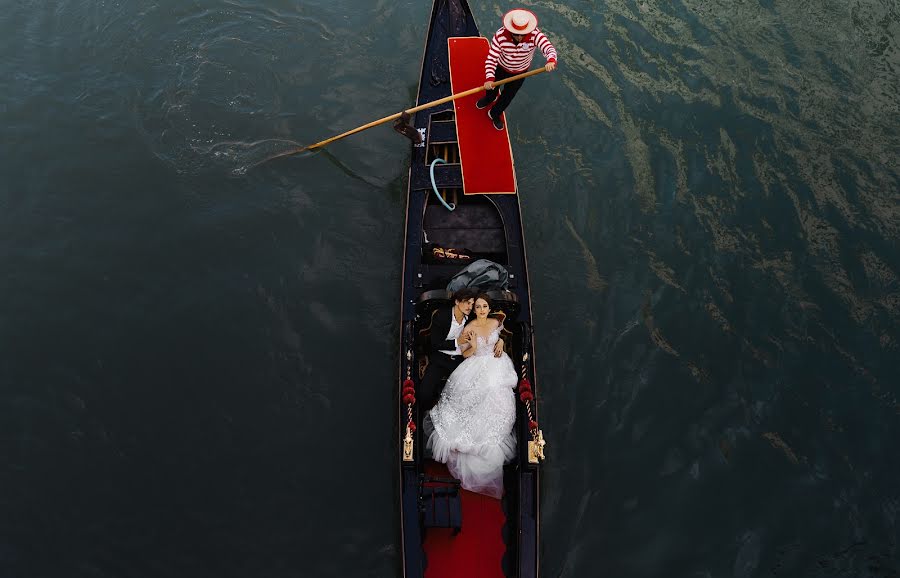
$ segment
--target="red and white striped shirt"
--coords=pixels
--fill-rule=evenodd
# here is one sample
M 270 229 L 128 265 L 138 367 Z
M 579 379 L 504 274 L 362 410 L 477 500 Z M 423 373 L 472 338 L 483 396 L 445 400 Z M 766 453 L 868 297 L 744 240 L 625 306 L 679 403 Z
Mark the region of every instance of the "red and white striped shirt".
M 537 28 L 525 36 L 520 43 L 516 44 L 509 30 L 503 27 L 496 32 L 491 41 L 485 64 L 485 75 L 486 81 L 493 81 L 495 77 L 495 72 L 498 65 L 510 73 L 517 74 L 527 71 L 531 64 L 536 47 L 540 49 L 548 62 L 556 62 L 557 56 L 556 50 L 545 35 Z

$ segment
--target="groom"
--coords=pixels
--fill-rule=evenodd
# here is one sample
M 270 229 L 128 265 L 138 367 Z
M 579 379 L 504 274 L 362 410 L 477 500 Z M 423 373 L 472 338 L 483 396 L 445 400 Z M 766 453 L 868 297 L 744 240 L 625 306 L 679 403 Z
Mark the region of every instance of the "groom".
M 419 402 L 421 411 L 426 412 L 433 408 L 439 399 L 446 380 L 449 376 L 463 360 L 462 347 L 467 341 L 467 335 L 462 334 L 469 317 L 478 291 L 470 288 L 462 288 L 454 293 L 453 298 L 454 303 L 452 307 L 443 307 L 436 310 L 432 317 L 431 329 L 429 339 L 429 362 L 419 388 Z M 503 340 L 499 339 L 493 351 L 498 358 L 503 353 Z

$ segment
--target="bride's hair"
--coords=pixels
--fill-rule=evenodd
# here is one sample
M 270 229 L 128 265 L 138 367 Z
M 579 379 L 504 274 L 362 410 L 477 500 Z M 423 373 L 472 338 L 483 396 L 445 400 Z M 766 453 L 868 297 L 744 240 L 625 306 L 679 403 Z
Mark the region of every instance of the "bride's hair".
M 505 328 L 506 314 L 501 310 L 494 310 L 492 300 L 484 293 L 479 293 L 475 298 L 476 303 L 480 298 L 487 302 L 489 309 L 488 318 L 493 319 L 497 321 L 504 341 L 508 339 L 511 335 L 510 331 Z M 504 347 L 508 349 L 508 345 Z
M 502 311 L 494 310 L 493 304 L 491 300 L 486 293 L 479 293 L 475 298 L 476 303 L 480 299 L 486 301 L 489 307 L 489 313 L 487 317 L 497 320 L 500 324 L 502 326 L 505 320 L 505 315 Z
M 478 293 L 475 297 L 476 303 L 480 299 L 486 301 L 489 307 L 489 317 L 493 310 L 493 305 L 491 300 L 486 293 Z

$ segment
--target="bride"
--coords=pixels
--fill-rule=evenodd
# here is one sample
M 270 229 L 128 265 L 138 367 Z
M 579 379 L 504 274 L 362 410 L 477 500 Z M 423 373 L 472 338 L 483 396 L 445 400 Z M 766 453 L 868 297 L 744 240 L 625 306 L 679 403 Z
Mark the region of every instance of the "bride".
M 516 385 L 518 376 L 508 355 L 494 356 L 493 347 L 497 341 L 502 327 L 499 320 L 489 317 L 491 306 L 489 298 L 481 293 L 474 302 L 476 318 L 467 325 L 464 331 L 469 347 L 463 351 L 464 360 L 449 377 L 437 405 L 428 413 L 434 429 L 427 438 L 427 447 L 436 461 L 446 463 L 451 474 L 460 481 L 464 489 L 498 498 L 503 494 L 503 465 L 515 455 L 516 439 L 513 429 L 516 410 L 513 389 Z

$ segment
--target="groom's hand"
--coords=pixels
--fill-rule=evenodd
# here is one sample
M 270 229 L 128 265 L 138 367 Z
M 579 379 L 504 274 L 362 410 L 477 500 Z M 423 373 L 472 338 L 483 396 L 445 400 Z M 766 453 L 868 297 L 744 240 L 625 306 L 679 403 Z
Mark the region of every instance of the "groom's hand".
M 502 338 L 501 337 L 496 343 L 494 347 L 494 356 L 499 358 L 502 354 L 504 350 L 504 342 Z

